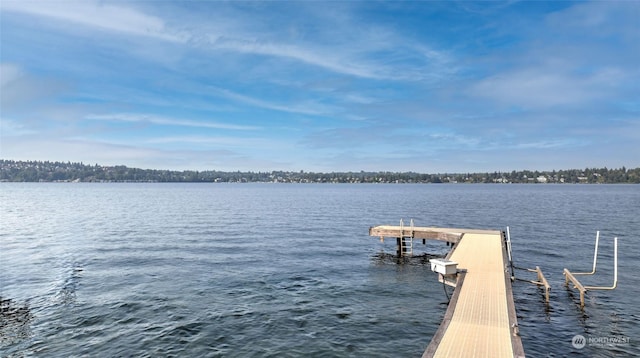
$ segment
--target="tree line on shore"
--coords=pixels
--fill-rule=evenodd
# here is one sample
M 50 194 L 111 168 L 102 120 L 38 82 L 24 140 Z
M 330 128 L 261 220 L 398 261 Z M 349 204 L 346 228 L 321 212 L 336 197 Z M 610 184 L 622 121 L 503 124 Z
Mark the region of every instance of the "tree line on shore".
M 532 171 L 528 170 L 505 172 L 465 173 L 449 173 L 427 174 L 411 172 L 333 172 L 329 173 L 281 171 L 261 172 L 192 171 L 188 170 L 182 171 L 131 168 L 124 166 L 106 166 L 67 162 L 0 160 L 0 181 L 7 182 L 277 182 L 300 183 L 640 183 L 640 168 L 628 169 L 624 167 L 616 169 L 594 168 L 542 171 Z

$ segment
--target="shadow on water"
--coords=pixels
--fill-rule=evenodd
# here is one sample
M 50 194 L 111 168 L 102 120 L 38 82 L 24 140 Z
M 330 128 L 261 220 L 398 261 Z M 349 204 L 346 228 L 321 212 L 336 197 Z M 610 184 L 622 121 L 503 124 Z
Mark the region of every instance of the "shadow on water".
M 0 348 L 21 342 L 20 341 L 31 337 L 31 333 L 30 322 L 33 318 L 30 308 L 25 304 L 21 304 L 17 303 L 11 299 L 5 299 L 0 296 Z
M 425 253 L 417 255 L 407 256 L 399 256 L 395 254 L 380 252 L 371 256 L 371 260 L 377 265 L 397 264 L 400 265 L 428 265 L 430 260 L 434 258 L 442 258 L 446 255 L 431 254 Z

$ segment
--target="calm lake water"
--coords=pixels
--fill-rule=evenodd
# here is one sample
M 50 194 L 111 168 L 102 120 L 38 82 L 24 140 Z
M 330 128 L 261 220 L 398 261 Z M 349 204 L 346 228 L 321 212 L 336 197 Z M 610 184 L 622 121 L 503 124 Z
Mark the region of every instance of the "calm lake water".
M 640 185 L 490 185 L 174 184 L 103 184 L 1 183 L 0 188 L 0 290 L 4 312 L 0 318 L 0 356 L 115 356 L 290 357 L 309 356 L 338 357 L 420 357 L 437 329 L 448 305 L 444 290 L 421 253 L 445 254 L 448 248 L 442 243 L 415 244 L 416 257 L 404 263 L 394 259 L 395 241 L 368 237 L 368 227 L 414 219 L 416 226 L 511 229 L 515 264 L 524 267 L 541 266 L 552 286 L 551 303 L 547 308 L 541 290 L 530 283 L 514 282 L 514 296 L 524 348 L 529 357 L 607 357 L 640 355 Z M 563 268 L 590 272 L 596 230 L 602 231 L 597 275 L 582 279 L 588 285 L 611 285 L 613 280 L 613 237 L 619 237 L 619 285 L 615 291 L 588 291 L 584 310 L 579 309 L 579 295 L 564 288 Z M 581 350 L 574 347 L 570 341 L 577 334 L 593 341 Z M 611 337 L 622 343 L 595 344 Z M 536 279 L 533 275 L 519 270 L 518 277 Z

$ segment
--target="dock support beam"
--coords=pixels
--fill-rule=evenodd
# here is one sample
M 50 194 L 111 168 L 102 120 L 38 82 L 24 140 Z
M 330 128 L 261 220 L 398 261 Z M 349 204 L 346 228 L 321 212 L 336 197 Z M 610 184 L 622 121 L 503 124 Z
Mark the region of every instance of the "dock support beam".
M 534 269 L 528 269 L 528 271 L 537 273 L 537 280 L 535 281 L 529 281 L 539 286 L 543 286 L 545 293 L 545 300 L 547 304 L 549 304 L 550 298 L 550 290 L 551 288 L 548 282 L 539 266 L 535 266 L 537 267 Z
M 577 280 L 569 270 L 565 268 L 562 273 L 565 275 L 565 286 L 569 287 L 568 286 L 570 280 L 573 284 L 575 288 L 579 290 L 580 296 L 580 307 L 583 308 L 585 304 L 584 301 L 584 297 L 586 290 L 584 286 Z

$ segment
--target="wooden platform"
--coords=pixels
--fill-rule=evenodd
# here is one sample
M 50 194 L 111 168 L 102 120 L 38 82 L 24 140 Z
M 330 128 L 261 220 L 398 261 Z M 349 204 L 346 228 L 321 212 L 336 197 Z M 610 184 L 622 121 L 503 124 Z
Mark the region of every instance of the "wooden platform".
M 422 356 L 427 357 L 525 357 L 520 337 L 517 333 L 517 322 L 511 287 L 511 282 L 507 267 L 506 245 L 502 231 L 414 227 L 415 238 L 422 238 L 440 240 L 444 238 L 451 238 L 455 245 L 447 258 L 458 263 L 458 270 L 463 272 L 457 276 L 455 291 L 441 325 Z M 399 237 L 406 234 L 408 227 L 380 226 L 369 229 L 371 236 Z M 457 235 L 458 240 L 452 239 Z
M 403 226 L 405 227 L 397 226 L 378 226 L 369 228 L 369 235 L 379 237 L 382 239 L 386 237 L 395 237 L 410 236 L 417 239 L 429 239 L 442 241 L 446 241 L 452 243 L 457 243 L 460 239 L 463 233 L 462 229 L 444 229 L 432 227 L 417 227 Z

